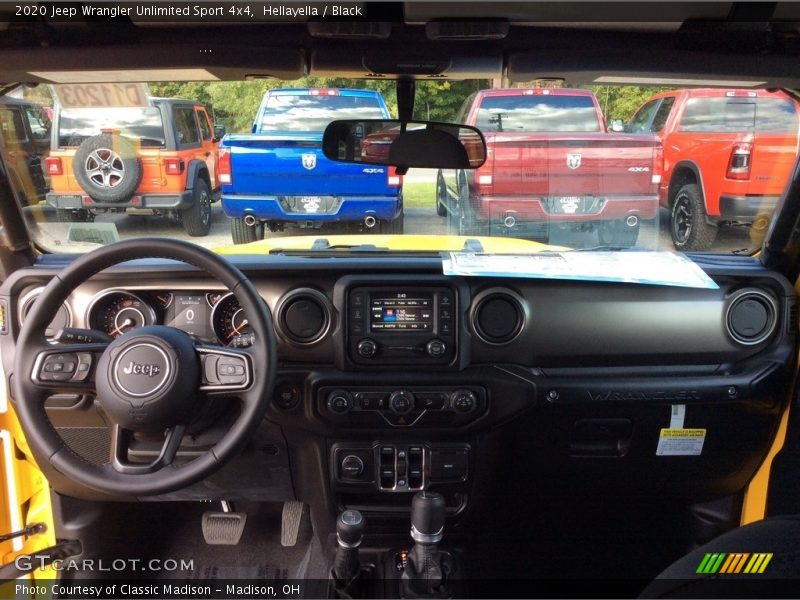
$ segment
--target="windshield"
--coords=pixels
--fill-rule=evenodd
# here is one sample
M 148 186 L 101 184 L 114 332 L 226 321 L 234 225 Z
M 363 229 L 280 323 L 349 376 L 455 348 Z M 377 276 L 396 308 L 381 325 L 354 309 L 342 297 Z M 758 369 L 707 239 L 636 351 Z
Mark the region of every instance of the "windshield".
M 324 156 L 318 134 L 334 119 L 397 119 L 396 82 L 345 78 L 306 77 L 289 81 L 142 82 L 143 106 L 60 107 L 57 88 L 21 86 L 7 95 L 1 111 L 4 159 L 16 175 L 11 178 L 34 239 L 43 251 L 83 252 L 119 239 L 158 235 L 234 252 L 314 251 L 367 245 L 384 252 L 453 250 L 468 247 L 491 252 L 536 252 L 550 249 L 702 252 L 750 254 L 758 250 L 798 157 L 798 102 L 784 91 L 709 87 L 587 85 L 572 87 L 556 82 L 513 82 L 484 79 L 417 82 L 413 119 L 459 123 L 479 128 L 487 141 L 487 161 L 475 170 L 412 168 L 404 175 L 391 166 L 334 162 Z M 363 137 L 355 146 L 380 160 L 397 135 Z M 120 98 L 113 86 L 137 84 L 101 84 L 109 97 Z

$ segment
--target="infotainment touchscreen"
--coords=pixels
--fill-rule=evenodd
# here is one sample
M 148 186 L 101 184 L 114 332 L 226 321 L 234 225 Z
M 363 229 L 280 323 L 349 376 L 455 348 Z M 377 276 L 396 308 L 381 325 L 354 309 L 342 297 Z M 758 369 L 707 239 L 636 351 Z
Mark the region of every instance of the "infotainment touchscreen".
M 370 326 L 372 331 L 391 332 L 409 332 L 413 331 L 426 332 L 433 331 L 433 295 L 421 293 L 408 294 L 403 292 L 372 294 L 370 298 L 371 309 Z

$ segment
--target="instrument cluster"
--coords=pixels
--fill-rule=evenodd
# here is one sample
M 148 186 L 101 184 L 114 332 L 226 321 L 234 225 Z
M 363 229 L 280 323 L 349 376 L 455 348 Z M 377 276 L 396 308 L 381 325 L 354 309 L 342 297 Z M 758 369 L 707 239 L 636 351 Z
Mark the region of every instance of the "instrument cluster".
M 102 331 L 114 338 L 141 327 L 159 324 L 177 328 L 204 342 L 219 343 L 226 346 L 246 346 L 252 344 L 252 334 L 247 317 L 235 296 L 231 292 L 215 291 L 210 292 L 196 291 L 146 291 L 108 290 L 95 297 L 91 302 L 87 311 L 86 320 L 88 327 Z

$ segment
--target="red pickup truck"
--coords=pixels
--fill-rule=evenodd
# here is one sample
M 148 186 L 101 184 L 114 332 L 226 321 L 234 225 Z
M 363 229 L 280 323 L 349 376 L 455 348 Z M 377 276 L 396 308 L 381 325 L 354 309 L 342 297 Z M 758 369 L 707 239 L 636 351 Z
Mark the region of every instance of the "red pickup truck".
M 660 190 L 660 204 L 670 210 L 670 231 L 674 246 L 681 251 L 709 250 L 715 240 L 720 222 L 765 229 L 795 165 L 800 141 L 799 103 L 785 93 L 746 89 L 693 89 L 668 91 L 650 98 L 634 115 L 625 130 L 632 133 L 644 132 L 659 135 L 665 149 L 663 174 Z
M 465 101 L 459 121 L 479 128 L 487 140 L 487 161 L 476 171 L 438 171 L 436 207 L 438 215 L 450 217 L 450 231 L 463 235 L 502 235 L 548 237 L 553 225 L 583 229 L 597 229 L 600 245 L 633 246 L 638 238 L 641 220 L 655 219 L 658 213 L 658 187 L 661 175 L 661 145 L 656 136 L 607 133 L 602 111 L 593 93 L 585 89 L 495 89 L 476 92 Z

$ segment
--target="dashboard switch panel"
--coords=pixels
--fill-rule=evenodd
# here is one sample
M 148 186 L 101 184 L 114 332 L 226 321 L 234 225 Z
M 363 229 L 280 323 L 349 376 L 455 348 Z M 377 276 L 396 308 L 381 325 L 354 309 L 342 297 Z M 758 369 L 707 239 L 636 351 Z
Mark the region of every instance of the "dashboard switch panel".
M 349 443 L 333 444 L 331 457 L 335 484 L 346 487 L 358 486 L 366 490 L 376 488 L 382 492 L 412 492 L 426 489 L 431 485 L 442 485 L 466 483 L 469 472 L 470 446 L 464 444 L 429 444 L 402 442 L 375 442 L 370 445 L 357 445 Z

